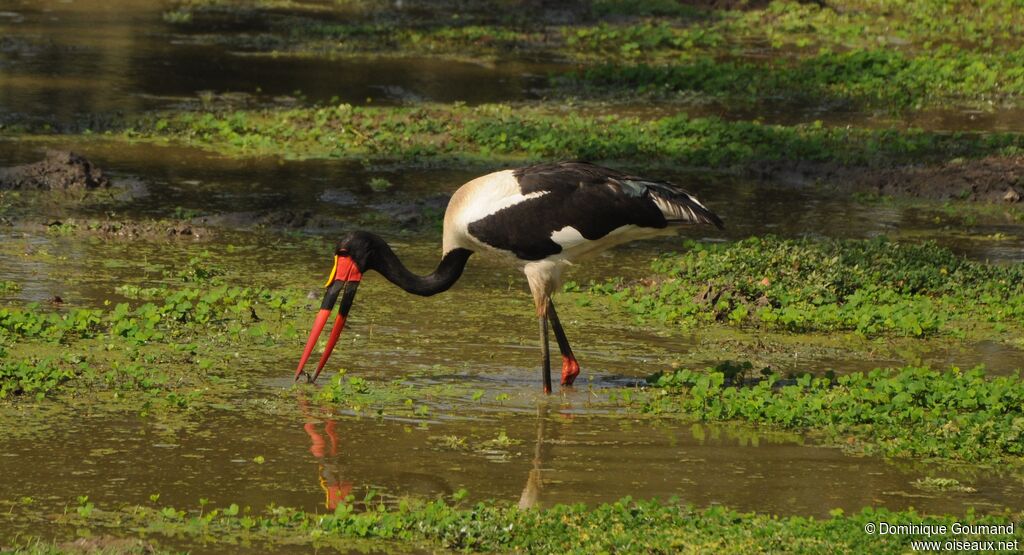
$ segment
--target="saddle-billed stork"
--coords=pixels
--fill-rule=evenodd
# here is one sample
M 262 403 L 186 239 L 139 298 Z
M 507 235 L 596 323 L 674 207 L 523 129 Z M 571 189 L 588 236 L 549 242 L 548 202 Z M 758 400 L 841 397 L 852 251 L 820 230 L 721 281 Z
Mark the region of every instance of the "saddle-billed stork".
M 460 278 L 470 256 L 476 251 L 499 253 L 524 271 L 533 297 L 540 326 L 544 390 L 551 392 L 548 328 L 549 320 L 563 359 L 561 385 L 570 386 L 579 373 L 579 366 L 557 316 L 551 296 L 561 285 L 561 276 L 566 267 L 580 259 L 622 243 L 663 234 L 682 224 L 710 224 L 723 228 L 722 220 L 688 193 L 672 183 L 643 178 L 593 164 L 576 161 L 540 164 L 488 174 L 464 184 L 453 195 L 444 214 L 442 258 L 435 272 L 419 277 L 406 268 L 382 237 L 363 231 L 351 232 L 336 245 L 333 269 L 326 285 L 327 290 L 295 374 L 297 381 L 339 296 L 341 300 L 340 310 L 315 373 L 308 381 L 314 381 L 324 367 L 342 331 L 362 275 L 372 269 L 409 293 L 427 297 L 447 290 Z

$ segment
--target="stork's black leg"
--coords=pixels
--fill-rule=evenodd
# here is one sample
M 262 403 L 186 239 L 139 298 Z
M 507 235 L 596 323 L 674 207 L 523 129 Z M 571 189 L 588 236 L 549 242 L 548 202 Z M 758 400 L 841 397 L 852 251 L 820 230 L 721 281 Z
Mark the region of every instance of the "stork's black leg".
M 557 316 L 553 303 L 549 298 L 547 308 L 547 315 L 550 320 L 563 360 L 562 375 L 561 385 L 570 387 L 579 373 L 579 365 L 574 356 L 566 336 Z
M 546 394 L 552 392 L 551 377 L 550 359 L 549 352 L 549 343 L 547 321 L 546 316 L 542 315 L 539 317 L 542 352 L 543 376 L 544 390 Z

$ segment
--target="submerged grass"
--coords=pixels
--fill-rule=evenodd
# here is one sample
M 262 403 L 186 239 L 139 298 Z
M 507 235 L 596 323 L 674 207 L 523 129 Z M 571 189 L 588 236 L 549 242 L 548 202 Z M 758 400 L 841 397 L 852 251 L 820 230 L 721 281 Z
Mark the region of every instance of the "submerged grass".
M 867 509 L 849 516 L 835 510 L 831 518 L 781 517 L 755 513 L 743 513 L 720 507 L 697 509 L 673 501 L 640 501 L 629 499 L 595 506 L 557 505 L 543 509 L 521 510 L 505 503 L 485 502 L 463 507 L 456 502 L 404 500 L 391 509 L 368 498 L 357 505 L 343 503 L 332 513 L 314 514 L 274 505 L 261 512 L 233 504 L 225 508 L 188 510 L 136 506 L 107 510 L 84 505 L 88 510 L 70 512 L 58 522 L 82 528 L 134 528 L 152 538 L 159 536 L 183 538 L 206 545 L 290 544 L 329 547 L 356 540 L 377 540 L 377 547 L 445 549 L 468 552 L 623 553 L 696 553 L 700 552 L 737 553 L 763 552 L 904 553 L 917 540 L 1003 541 L 1015 546 L 1024 536 L 1020 526 L 1021 514 L 958 517 L 922 515 L 915 512 Z M 874 535 L 863 532 L 869 523 L 946 525 L 946 532 Z M 955 522 L 973 527 L 961 534 L 950 530 Z
M 663 256 L 653 263 L 654 279 L 630 286 L 614 281 L 589 286 L 590 293 L 609 296 L 612 302 L 641 319 L 691 327 L 712 321 L 796 332 L 854 331 L 867 336 L 890 334 L 919 337 L 946 333 L 961 336 L 981 324 L 1006 329 L 1024 327 L 1024 264 L 1000 265 L 971 261 L 933 243 L 907 244 L 880 238 L 868 240 L 790 240 L 764 236 L 725 245 L 690 244 L 687 253 Z M 566 289 L 577 290 L 579 286 L 570 282 Z

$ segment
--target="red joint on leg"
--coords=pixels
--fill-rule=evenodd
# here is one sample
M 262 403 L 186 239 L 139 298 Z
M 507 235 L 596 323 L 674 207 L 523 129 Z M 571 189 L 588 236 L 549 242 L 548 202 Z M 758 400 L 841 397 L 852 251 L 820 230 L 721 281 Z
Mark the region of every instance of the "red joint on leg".
M 580 368 L 578 363 L 574 357 L 570 356 L 563 356 L 562 376 L 561 385 L 566 386 L 571 386 L 580 372 Z

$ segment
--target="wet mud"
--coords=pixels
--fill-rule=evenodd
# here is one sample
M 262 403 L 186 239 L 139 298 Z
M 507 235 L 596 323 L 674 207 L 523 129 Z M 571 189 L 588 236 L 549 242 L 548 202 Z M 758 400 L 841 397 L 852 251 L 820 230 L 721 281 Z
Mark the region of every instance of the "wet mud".
M 84 157 L 69 151 L 57 150 L 47 150 L 44 159 L 38 162 L 7 168 L 0 169 L 0 190 L 56 190 L 63 191 L 100 189 L 109 187 L 111 182 L 101 169 Z
M 84 221 L 70 220 L 66 221 L 54 220 L 41 225 L 49 231 L 56 233 L 77 233 L 82 235 L 127 240 L 142 240 L 191 239 L 195 240 L 208 239 L 215 235 L 210 228 L 195 225 L 189 222 L 175 221 L 142 221 L 120 220 Z
M 833 188 L 880 195 L 920 198 L 932 200 L 950 200 L 1013 204 L 1018 203 L 1024 198 L 1024 157 L 987 157 L 979 159 L 955 159 L 944 163 L 886 168 L 856 167 L 808 162 L 786 163 L 767 163 L 755 165 L 749 172 L 763 180 L 798 185 L 822 184 Z
M 445 194 L 433 195 L 423 198 L 400 199 L 383 202 L 358 205 L 354 195 L 332 192 L 326 196 L 325 202 L 344 207 L 352 207 L 347 217 L 337 217 L 310 209 L 287 209 L 229 212 L 194 217 L 190 223 L 206 227 L 218 227 L 235 229 L 258 228 L 273 230 L 302 230 L 320 233 L 340 233 L 348 227 L 368 225 L 395 231 L 420 231 L 429 226 L 438 224 L 441 220 L 450 197 Z
M 417 228 L 427 224 L 440 222 L 451 196 L 443 193 L 404 202 L 390 201 L 383 203 L 371 204 L 370 206 L 387 216 L 391 223 L 405 229 Z

